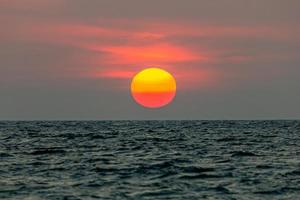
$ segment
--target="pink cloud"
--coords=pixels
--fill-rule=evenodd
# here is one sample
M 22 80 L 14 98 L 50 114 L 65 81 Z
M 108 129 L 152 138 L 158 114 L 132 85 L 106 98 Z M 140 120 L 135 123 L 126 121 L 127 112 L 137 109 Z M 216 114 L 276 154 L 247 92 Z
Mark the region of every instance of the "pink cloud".
M 255 27 L 204 25 L 198 24 L 194 22 L 185 23 L 181 22 L 165 21 L 158 22 L 148 21 L 107 20 L 106 22 L 100 21 L 93 24 L 88 24 L 63 21 L 51 21 L 47 22 L 36 19 L 33 21 L 28 21 L 20 19 L 15 19 L 14 24 L 9 26 L 9 29 L 3 31 L 1 36 L 6 38 L 54 44 L 65 45 L 74 48 L 78 48 L 84 51 L 89 55 L 82 58 L 76 57 L 72 62 L 82 64 L 76 66 L 84 68 L 84 70 L 74 70 L 78 76 L 85 76 L 93 78 L 120 79 L 129 79 L 137 72 L 143 68 L 155 66 L 165 68 L 173 72 L 180 84 L 187 88 L 221 84 L 222 79 L 220 74 L 228 72 L 221 68 L 217 70 L 210 66 L 225 62 L 235 64 L 251 62 L 256 59 L 263 59 L 263 55 L 256 57 L 252 55 L 242 54 L 236 54 L 240 49 L 232 47 L 212 47 L 199 43 L 195 44 L 185 41 L 192 37 L 226 40 L 231 40 L 237 37 L 243 38 L 263 38 L 281 40 L 290 40 L 298 37 L 297 32 L 292 32 L 291 29 L 284 29 L 280 32 L 277 31 L 278 27 Z M 270 59 L 271 55 L 267 55 L 266 59 Z M 272 56 L 277 58 L 277 55 Z
M 108 53 L 107 60 L 105 60 L 109 63 L 116 64 L 134 64 L 134 63 L 138 64 L 142 64 L 149 63 L 149 65 L 154 64 L 172 63 L 181 62 L 193 61 L 198 60 L 203 60 L 207 58 L 202 55 L 198 55 L 190 50 L 171 44 L 163 43 L 159 43 L 145 46 L 131 46 L 127 45 L 119 46 L 93 46 L 93 45 L 86 47 L 91 50 L 104 52 Z

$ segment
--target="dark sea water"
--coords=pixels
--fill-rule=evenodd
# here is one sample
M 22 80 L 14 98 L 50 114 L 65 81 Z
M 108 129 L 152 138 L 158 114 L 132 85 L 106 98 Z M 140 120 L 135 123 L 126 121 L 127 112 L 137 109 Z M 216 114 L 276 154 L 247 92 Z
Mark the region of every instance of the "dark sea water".
M 300 199 L 300 121 L 97 121 L 75 122 L 41 122 L 0 122 L 0 199 L 24 199 L 28 200 L 49 199 L 143 199 L 216 199 Z

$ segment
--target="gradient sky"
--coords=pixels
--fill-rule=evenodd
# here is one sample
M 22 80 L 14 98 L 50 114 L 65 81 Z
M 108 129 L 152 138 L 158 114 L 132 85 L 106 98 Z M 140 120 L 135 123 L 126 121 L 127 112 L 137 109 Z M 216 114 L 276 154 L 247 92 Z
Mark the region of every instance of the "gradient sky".
M 0 0 L 0 119 L 18 120 L 95 119 L 287 119 L 300 118 L 300 0 L 164 0 L 38 0 Z M 130 93 L 130 81 L 134 74 L 147 67 L 158 67 L 166 69 L 173 74 L 177 81 L 177 96 L 171 105 L 160 109 L 147 109 L 135 104 Z

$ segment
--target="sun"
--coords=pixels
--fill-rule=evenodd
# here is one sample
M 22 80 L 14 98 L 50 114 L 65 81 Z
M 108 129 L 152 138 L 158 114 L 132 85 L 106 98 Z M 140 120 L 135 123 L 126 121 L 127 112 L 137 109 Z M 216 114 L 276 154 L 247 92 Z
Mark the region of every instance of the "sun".
M 174 98 L 176 94 L 176 82 L 174 77 L 168 72 L 162 69 L 158 68 L 148 68 L 141 71 L 133 77 L 131 84 L 131 93 L 135 101 L 139 104 L 145 107 L 150 108 L 157 108 L 165 106 L 169 104 Z

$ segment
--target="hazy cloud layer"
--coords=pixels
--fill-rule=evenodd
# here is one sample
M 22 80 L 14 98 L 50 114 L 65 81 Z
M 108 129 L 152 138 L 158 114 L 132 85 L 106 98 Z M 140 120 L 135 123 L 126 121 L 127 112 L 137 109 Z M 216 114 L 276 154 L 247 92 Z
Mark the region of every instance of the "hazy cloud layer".
M 197 0 L 183 1 L 179 0 L 149 1 L 132 0 L 122 1 L 112 0 L 108 1 L 96 0 L 85 1 L 77 0 L 28 0 L 24 1 L 10 0 L 0 0 L 0 22 L 2 26 L 0 32 L 0 88 L 1 96 L 0 103 L 0 119 L 189 119 L 276 118 L 299 118 L 300 86 L 300 35 L 299 18 L 300 2 L 295 0 L 280 1 L 276 0 L 229 0 L 225 1 Z M 132 76 L 140 70 L 152 66 L 162 67 L 170 71 L 176 78 L 178 85 L 178 93 L 175 101 L 168 107 L 157 110 L 147 110 L 136 105 L 130 95 L 129 87 Z

